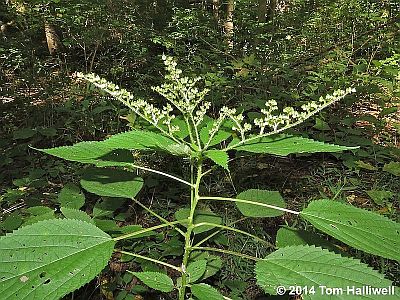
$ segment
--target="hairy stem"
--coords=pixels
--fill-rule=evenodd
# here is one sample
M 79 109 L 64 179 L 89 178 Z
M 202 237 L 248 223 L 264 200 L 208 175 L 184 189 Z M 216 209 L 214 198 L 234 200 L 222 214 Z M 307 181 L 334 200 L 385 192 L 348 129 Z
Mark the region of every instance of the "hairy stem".
M 273 209 L 290 213 L 297 215 L 301 214 L 300 213 L 300 212 L 295 211 L 280 207 L 266 204 L 258 202 L 247 200 L 231 198 L 219 197 L 215 197 L 203 196 L 198 198 L 201 200 L 205 200 L 222 201 L 228 201 L 233 202 L 244 203 L 259 206 L 265 207 Z
M 139 169 L 150 172 L 158 174 L 175 180 L 179 182 L 183 183 L 189 186 L 193 187 L 193 184 L 186 181 L 185 180 L 170 174 L 160 171 L 145 167 L 137 165 L 130 164 L 132 165 L 129 165 L 133 168 Z
M 166 225 L 170 225 L 171 226 L 176 230 L 182 235 L 184 236 L 184 232 L 181 229 L 174 225 L 170 222 L 149 208 L 144 205 L 139 201 L 134 198 L 131 198 L 134 202 L 145 210 L 149 213 L 157 218 L 161 221 L 165 223 Z
M 197 243 L 196 242 L 195 246 L 200 246 L 208 240 L 215 236 L 216 235 L 223 231 L 223 229 L 222 229 L 215 231 L 207 236 Z M 227 225 L 227 226 L 231 226 L 244 220 L 248 218 L 246 217 L 239 219 Z
M 193 114 L 190 115 L 190 116 L 192 124 L 193 124 L 194 132 L 195 130 L 195 135 L 197 143 L 197 145 L 199 149 L 200 152 L 202 149 L 202 147 L 200 139 L 199 132 L 193 117 Z
M 193 223 L 194 219 L 195 210 L 200 197 L 199 194 L 199 190 L 202 174 L 202 162 L 200 159 L 197 164 L 197 173 L 194 177 L 194 162 L 191 163 L 191 183 L 193 187 L 191 191 L 191 204 L 189 218 L 188 216 L 187 230 L 185 234 L 185 242 L 183 259 L 182 264 L 182 283 L 179 288 L 179 292 L 178 299 L 181 300 L 185 300 L 186 287 L 188 283 L 188 277 L 186 271 L 191 251 L 192 251 L 192 241 L 191 237 L 193 230 L 195 227 Z
M 126 234 L 115 238 L 112 240 L 117 241 L 129 238 L 151 231 L 162 228 L 170 226 L 174 227 L 175 224 L 182 223 L 182 220 L 179 221 L 169 222 L 167 223 L 169 224 L 162 224 L 148 228 L 146 228 L 142 230 L 136 231 L 132 233 Z
M 172 269 L 182 272 L 182 269 L 179 267 L 172 265 L 168 263 L 163 262 L 159 260 L 133 253 L 116 249 L 113 251 L 118 252 L 127 255 L 139 258 L 156 263 L 157 264 L 163 265 Z M 134 273 L 128 270 L 127 271 L 127 272 L 132 273 Z
M 211 226 L 221 228 L 221 229 L 235 232 L 248 236 L 254 239 L 254 240 L 264 244 L 269 247 L 274 248 L 276 247 L 271 243 L 265 240 L 247 232 L 242 230 L 227 226 L 212 223 L 204 222 L 200 222 L 202 223 L 198 223 L 193 227 L 207 226 Z M 199 244 L 196 244 L 196 246 L 199 246 Z
M 207 251 L 218 252 L 230 255 L 232 255 L 247 259 L 255 261 L 259 261 L 262 259 L 253 256 L 241 253 L 228 250 L 210 247 L 202 247 L 194 246 L 193 245 L 192 250 L 200 250 Z

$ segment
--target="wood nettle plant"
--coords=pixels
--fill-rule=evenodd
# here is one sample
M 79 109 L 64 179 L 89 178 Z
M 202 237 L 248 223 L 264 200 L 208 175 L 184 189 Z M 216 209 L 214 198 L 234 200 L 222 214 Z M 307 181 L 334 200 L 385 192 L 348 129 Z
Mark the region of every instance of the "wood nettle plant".
M 114 252 L 152 262 L 177 271 L 180 275 L 174 280 L 166 274 L 155 272 L 130 272 L 149 287 L 166 293 L 175 292 L 179 300 L 188 299 L 210 300 L 229 299 L 214 287 L 201 281 L 214 274 L 216 267 L 209 258 L 213 252 L 236 256 L 255 262 L 255 276 L 258 284 L 270 295 L 282 294 L 286 291 L 303 295 L 304 299 L 320 299 L 329 288 L 343 288 L 345 293 L 331 295 L 331 299 L 378 299 L 370 294 L 346 294 L 346 287 L 360 288 L 367 287 L 388 292 L 384 299 L 398 299 L 398 292 L 384 276 L 358 260 L 335 253 L 320 244 L 288 243 L 288 239 L 297 233 L 294 229 L 282 228 L 278 233 L 276 246 L 252 234 L 223 223 L 218 214 L 203 208 L 210 202 L 233 202 L 245 217 L 274 217 L 287 213 L 295 215 L 312 224 L 315 228 L 356 249 L 392 260 L 400 261 L 400 225 L 381 215 L 333 200 L 326 199 L 313 201 L 302 211 L 288 210 L 279 192 L 253 189 L 241 192 L 234 198 L 201 194 L 202 179 L 218 167 L 229 170 L 229 153 L 246 152 L 250 154 L 265 154 L 284 156 L 295 153 L 337 152 L 353 148 L 324 143 L 283 133 L 287 129 L 294 127 L 350 93 L 353 89 L 341 90 L 297 108 L 287 107 L 280 110 L 275 100 L 267 101 L 259 117 L 251 121 L 235 108 L 222 107 L 217 118 L 206 116 L 211 104 L 204 100 L 208 90 L 198 88 L 199 78 L 186 78 L 172 58 L 163 56 L 167 72 L 164 84 L 153 89 L 166 99 L 167 103 L 161 108 L 145 100 L 137 99 L 129 92 L 94 75 L 78 75 L 127 105 L 134 114 L 151 124 L 148 130 L 132 130 L 112 136 L 103 141 L 82 142 L 72 145 L 39 151 L 68 160 L 96 166 L 85 170 L 81 182 L 82 187 L 87 191 L 103 197 L 128 198 L 160 221 L 159 225 L 147 228 L 130 227 L 121 234 L 113 237 L 96 226 L 93 219 L 83 211 L 61 206 L 62 218 L 41 221 L 21 228 L 0 238 L 0 294 L 3 299 L 58 299 L 87 283 L 102 271 Z M 177 210 L 173 221 L 165 219 L 136 198 L 144 183 L 137 170 L 154 173 L 187 186 L 190 199 L 186 207 Z M 182 262 L 175 265 L 163 260 L 130 251 L 123 247 L 125 241 L 143 236 L 162 228 L 170 228 L 176 231 L 184 242 Z M 247 236 L 275 251 L 263 258 L 215 246 L 210 241 L 219 231 L 230 231 Z M 137 161 L 132 152 L 160 152 L 178 157 L 190 166 L 190 178 L 184 178 L 159 170 L 149 168 Z

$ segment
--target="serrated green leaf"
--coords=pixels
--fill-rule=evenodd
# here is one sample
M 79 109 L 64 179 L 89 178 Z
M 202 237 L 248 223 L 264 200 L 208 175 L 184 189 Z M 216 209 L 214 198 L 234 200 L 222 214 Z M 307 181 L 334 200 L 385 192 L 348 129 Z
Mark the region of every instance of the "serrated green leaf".
M 203 280 L 212 276 L 216 274 L 222 267 L 222 259 L 218 256 L 212 255 L 207 252 L 193 251 L 190 256 L 190 261 L 193 261 L 205 259 L 207 262 L 206 270 L 204 274 L 202 275 L 201 280 Z
M 38 222 L 46 220 L 54 219 L 56 218 L 54 212 L 55 211 L 49 211 L 49 212 L 42 214 L 34 216 L 27 217 L 23 225 L 25 226 L 27 225 L 31 225 Z
M 1 222 L 1 226 L 7 231 L 11 231 L 16 229 L 22 225 L 23 221 L 21 217 L 18 213 L 14 212 L 8 216 Z
M 156 272 L 132 272 L 132 274 L 139 278 L 142 282 L 151 288 L 157 290 L 164 292 L 170 292 L 173 290 L 174 286 L 172 279 L 168 276 L 164 274 Z
M 54 212 L 53 209 L 50 208 L 45 206 L 33 206 L 35 207 L 30 207 L 25 210 L 27 212 L 32 215 L 34 215 L 36 216 L 48 213 L 52 213 Z
M 162 251 L 161 255 L 162 257 L 171 256 L 182 256 L 184 252 L 184 243 L 180 238 L 180 237 L 176 235 L 171 238 L 160 245 L 157 247 Z
M 387 172 L 396 176 L 400 176 L 400 162 L 391 162 L 384 165 L 383 170 Z
M 384 278 L 384 276 L 358 260 L 341 256 L 323 249 L 312 246 L 292 246 L 280 249 L 270 254 L 263 260 L 257 262 L 255 271 L 258 284 L 268 293 L 276 295 L 278 286 L 283 286 L 290 292 L 290 286 L 311 287 L 315 288 L 315 294 L 304 294 L 303 299 L 313 299 L 318 300 L 327 297 L 330 299 L 367 299 L 373 300 L 378 299 L 398 299 L 397 296 L 384 296 L 381 298 L 375 295 L 371 296 L 367 295 L 355 295 L 347 294 L 347 287 L 361 287 L 366 286 L 388 288 L 393 282 Z M 344 290 L 343 295 L 330 296 L 322 292 L 321 286 L 327 286 L 333 288 L 341 288 Z
M 224 299 L 221 293 L 219 292 L 213 287 L 207 284 L 203 283 L 198 283 L 200 284 L 194 284 L 191 286 L 191 290 L 194 296 L 195 296 L 200 300 L 222 300 Z
M 194 217 L 193 223 L 196 224 L 203 223 L 203 222 L 207 223 L 211 223 L 219 225 L 222 223 L 222 218 L 213 212 L 212 211 L 200 210 L 196 210 Z M 175 216 L 176 220 L 179 220 L 186 221 L 190 214 L 190 209 L 188 208 L 182 208 L 175 212 Z M 203 226 L 195 227 L 193 231 L 193 232 L 197 234 L 208 231 L 214 228 L 216 228 L 210 225 L 205 225 Z M 185 222 L 183 225 L 186 226 Z
M 400 224 L 393 221 L 381 215 L 362 209 L 331 200 L 318 200 L 310 203 L 299 215 L 309 222 L 318 229 L 351 246 L 369 253 L 400 261 L 400 253 L 398 250 L 400 247 Z
M 331 129 L 328 123 L 323 120 L 320 118 L 316 118 L 315 121 L 315 125 L 313 127 L 318 130 L 323 131 L 327 131 L 331 130 Z
M 338 152 L 346 150 L 356 149 L 358 147 L 349 147 L 330 144 L 325 143 L 297 136 L 293 136 L 280 134 L 282 135 L 277 135 L 254 140 L 246 143 L 242 145 L 234 147 L 233 149 L 237 150 L 250 152 L 255 153 L 262 153 L 282 156 L 286 156 L 290 154 L 297 153 L 305 153 L 328 152 Z M 236 142 L 234 141 L 230 144 L 232 145 Z
M 168 145 L 165 149 L 166 151 L 175 156 L 190 156 L 191 154 L 191 149 L 188 145 L 184 144 L 171 144 L 173 145 Z
M 78 209 L 82 207 L 84 205 L 85 201 L 85 197 L 84 195 L 81 191 L 79 187 L 74 184 L 68 182 L 60 192 L 58 196 L 58 202 L 59 202 L 61 206 L 71 208 Z
M 111 256 L 115 243 L 111 237 L 93 225 L 82 221 L 67 219 L 57 219 L 39 222 L 32 225 L 23 227 L 16 231 L 0 238 L 0 293 L 2 298 L 7 300 L 54 299 L 59 299 L 90 281 L 104 268 Z
M 136 196 L 142 188 L 143 184 L 143 180 L 141 177 L 137 177 L 134 173 L 122 170 L 96 168 L 85 170 L 80 183 L 84 189 L 88 191 L 97 195 L 104 196 L 113 197 L 132 198 Z
M 278 191 L 271 191 L 254 189 L 250 189 L 241 193 L 237 195 L 236 199 L 244 200 L 271 205 L 283 208 L 285 208 L 286 204 Z M 254 205 L 246 203 L 242 203 L 236 202 L 237 207 L 244 216 L 251 217 L 272 217 L 279 216 L 283 214 L 283 212 L 275 209 L 264 207 L 258 205 Z
M 227 152 L 220 150 L 209 150 L 204 153 L 206 157 L 210 158 L 212 160 L 217 164 L 221 166 L 225 169 L 228 170 L 228 163 L 229 157 L 227 153 Z
M 93 218 L 110 217 L 112 216 L 115 210 L 123 205 L 126 201 L 125 199 L 117 198 L 103 198 L 98 201 L 95 205 L 93 209 Z
M 168 147 L 178 144 L 169 138 L 157 133 L 145 131 L 134 130 L 114 135 L 103 141 L 97 141 L 81 142 L 74 145 L 47 149 L 36 149 L 40 151 L 63 159 L 85 163 L 93 163 L 93 160 L 106 155 L 111 152 L 117 149 L 134 150 L 141 150 L 146 151 L 150 150 L 157 151 L 167 151 Z
M 93 219 L 95 225 L 103 231 L 109 233 L 121 232 L 121 228 L 117 225 L 116 221 L 112 220 L 100 219 Z
M 189 283 L 191 283 L 195 282 L 201 278 L 205 272 L 206 270 L 207 264 L 207 260 L 203 259 L 202 260 L 198 260 L 191 263 L 190 262 L 187 268 L 187 272 L 189 276 Z
M 61 207 L 61 209 L 60 209 L 65 218 L 70 219 L 72 219 L 84 221 L 89 223 L 94 224 L 93 220 L 92 220 L 88 214 L 83 211 L 76 209 L 65 207 Z
M 370 190 L 368 191 L 367 192 L 368 196 L 377 204 L 379 205 L 383 205 L 386 200 L 388 200 L 394 196 L 394 193 L 390 192 L 391 191 L 377 190 Z
M 135 162 L 134 156 L 133 156 L 131 151 L 130 150 L 122 149 L 116 149 L 100 157 L 89 160 L 84 163 L 91 163 L 97 166 L 98 167 L 115 167 L 119 166 L 121 167 L 132 166 Z
M 363 160 L 359 160 L 354 162 L 356 166 L 362 169 L 371 170 L 369 171 L 374 171 L 379 170 L 371 164 L 367 162 L 361 161 Z
M 277 231 L 276 240 L 276 244 L 277 248 L 281 248 L 289 246 L 304 245 L 313 245 L 328 249 L 332 251 L 339 252 L 337 247 L 335 245 L 316 234 L 308 231 L 295 229 L 295 228 L 286 227 L 282 227 Z

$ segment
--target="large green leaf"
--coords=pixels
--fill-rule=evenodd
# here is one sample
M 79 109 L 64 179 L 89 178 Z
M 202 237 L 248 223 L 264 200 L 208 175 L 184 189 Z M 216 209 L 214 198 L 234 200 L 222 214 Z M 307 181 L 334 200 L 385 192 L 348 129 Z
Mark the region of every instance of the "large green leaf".
M 200 300 L 222 300 L 224 299 L 222 295 L 213 287 L 207 284 L 203 283 L 198 283 L 200 284 L 194 284 L 191 286 L 191 290 L 194 296 Z
M 239 146 L 233 148 L 233 149 L 250 152 L 257 153 L 263 153 L 277 155 L 282 156 L 286 156 L 293 153 L 305 153 L 328 152 L 338 152 L 358 148 L 356 147 L 349 147 L 330 144 L 325 143 L 297 136 L 284 135 L 283 134 L 277 135 L 258 139 L 251 141 Z M 232 145 L 238 142 L 238 140 L 234 140 L 231 144 Z
M 211 255 L 209 252 L 193 251 L 190 256 L 190 262 L 205 259 L 207 262 L 206 270 L 205 271 L 201 278 L 202 282 L 205 279 L 210 277 L 214 275 L 222 268 L 222 264 L 223 264 L 222 260 L 219 256 Z
M 339 252 L 339 250 L 334 244 L 329 241 L 325 240 L 315 233 L 303 230 L 299 230 L 294 228 L 288 227 L 282 227 L 277 231 L 276 238 L 276 244 L 277 248 L 281 248 L 289 246 L 302 245 L 313 245 L 328 249 L 335 252 Z
M 58 196 L 58 202 L 59 202 L 61 206 L 65 207 L 78 209 L 82 207 L 84 205 L 85 201 L 85 197 L 84 195 L 79 188 L 79 187 L 74 184 L 68 182 L 60 192 Z
M 390 162 L 386 164 L 385 164 L 383 168 L 383 172 L 384 171 L 388 172 L 396 176 L 400 176 L 400 162 Z
M 250 189 L 243 192 L 237 195 L 237 199 L 250 201 L 285 208 L 286 204 L 278 191 L 271 191 L 254 189 Z M 251 217 L 273 217 L 282 215 L 284 213 L 282 211 L 258 205 L 255 205 L 248 203 L 235 202 L 238 208 L 244 216 Z
M 352 295 L 351 288 L 361 288 L 367 286 L 378 288 L 378 287 L 390 289 L 392 282 L 384 278 L 384 276 L 358 260 L 350 258 L 343 257 L 337 254 L 312 246 L 292 246 L 280 249 L 267 256 L 264 260 L 258 261 L 255 268 L 256 273 L 257 283 L 268 293 L 273 294 L 277 294 L 277 287 L 284 287 L 287 291 L 291 290 L 290 286 L 307 287 L 309 294 L 303 293 L 303 299 L 345 299 L 369 299 L 373 300 L 380 299 L 399 299 L 398 296 L 388 295 L 380 297 L 375 295 Z M 339 289 L 338 295 L 327 295 L 327 290 L 324 290 L 323 286 Z
M 215 162 L 217 164 L 221 166 L 225 169 L 228 170 L 228 161 L 229 157 L 226 151 L 218 150 L 209 150 L 205 152 L 205 156 L 209 158 Z
M 86 170 L 82 177 L 81 182 L 82 187 L 86 190 L 97 195 L 104 196 L 113 197 L 132 198 L 136 196 L 141 189 L 143 185 L 143 180 L 141 177 L 137 177 L 134 173 L 122 170 L 107 169 L 99 168 L 94 168 Z
M 400 224 L 393 221 L 385 217 L 369 211 L 331 200 L 318 200 L 310 203 L 300 214 L 300 215 L 320 230 L 353 247 L 369 253 L 400 261 Z
M 394 196 L 394 193 L 390 192 L 391 191 L 379 190 L 368 190 L 370 191 L 366 191 L 366 192 L 371 199 L 378 205 L 384 205 L 384 203 Z
M 94 222 L 91 218 L 86 212 L 76 209 L 65 207 L 61 207 L 61 209 L 60 209 L 65 218 L 70 219 L 80 220 L 83 221 L 94 224 Z
M 187 270 L 187 272 L 189 276 L 189 283 L 191 283 L 195 282 L 201 278 L 205 272 L 206 270 L 207 264 L 207 260 L 203 259 L 192 262 L 193 263 L 189 263 Z
M 99 199 L 93 208 L 93 210 L 92 214 L 93 218 L 97 218 L 112 217 L 114 212 L 123 205 L 127 201 L 125 200 L 127 199 L 102 197 L 103 198 Z
M 74 145 L 47 149 L 36 149 L 38 150 L 51 155 L 68 160 L 86 163 L 93 163 L 94 160 L 100 157 L 106 156 L 118 149 L 133 150 L 146 150 L 165 151 L 169 152 L 169 149 L 174 149 L 174 145 L 179 145 L 169 138 L 157 133 L 145 131 L 134 130 L 114 135 L 103 141 L 95 141 L 81 142 Z
M 94 278 L 104 268 L 111 256 L 114 246 L 114 242 L 111 237 L 93 225 L 85 222 L 69 219 L 55 219 L 40 222 L 27 226 L 0 238 L 0 298 L 9 300 L 38 299 L 58 299 L 80 287 Z
M 173 290 L 174 286 L 172 279 L 168 276 L 164 274 L 157 272 L 132 272 L 135 276 L 139 278 L 142 282 L 151 288 L 164 292 L 170 292 Z

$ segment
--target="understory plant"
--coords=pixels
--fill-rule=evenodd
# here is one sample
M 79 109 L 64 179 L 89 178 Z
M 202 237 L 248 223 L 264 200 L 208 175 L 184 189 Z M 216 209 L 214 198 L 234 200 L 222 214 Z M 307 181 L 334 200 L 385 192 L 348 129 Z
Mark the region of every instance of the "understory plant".
M 383 299 L 398 299 L 399 293 L 390 280 L 357 259 L 341 255 L 339 248 L 333 249 L 318 240 L 300 241 L 300 232 L 292 228 L 280 228 L 276 244 L 237 228 L 232 224 L 224 224 L 223 219 L 210 209 L 209 203 L 233 203 L 246 218 L 268 218 L 291 214 L 303 219 L 320 231 L 356 249 L 392 260 L 400 261 L 400 225 L 381 215 L 340 202 L 327 199 L 312 201 L 301 212 L 289 209 L 278 191 L 254 189 L 243 191 L 234 198 L 204 194 L 201 188 L 204 178 L 220 167 L 229 173 L 229 162 L 239 153 L 247 153 L 249 158 L 257 154 L 284 156 L 295 153 L 338 152 L 354 148 L 325 143 L 284 133 L 288 129 L 301 123 L 351 93 L 352 89 L 338 90 L 329 95 L 307 103 L 298 108 L 290 107 L 280 108 L 275 100 L 267 101 L 257 117 L 252 119 L 234 108 L 222 107 L 215 119 L 207 115 L 212 103 L 205 101 L 208 90 L 200 88 L 201 78 L 184 77 L 173 58 L 163 56 L 167 72 L 164 84 L 153 89 L 167 100 L 165 105 L 158 106 L 150 101 L 139 99 L 129 92 L 93 74 L 79 76 L 121 101 L 138 117 L 147 122 L 148 126 L 114 135 L 102 141 L 81 142 L 74 145 L 40 150 L 45 153 L 68 160 L 96 166 L 85 169 L 81 182 L 83 189 L 102 197 L 126 198 L 159 220 L 160 224 L 146 228 L 125 226 L 122 234 L 110 235 L 99 228 L 91 217 L 81 210 L 61 206 L 62 216 L 56 219 L 44 220 L 23 227 L 0 238 L 0 294 L 3 299 L 58 299 L 87 283 L 100 273 L 110 260 L 114 252 L 158 264 L 173 271 L 165 273 L 149 271 L 138 272 L 128 270 L 144 284 L 163 293 L 170 293 L 179 300 L 188 299 L 211 300 L 229 298 L 216 288 L 202 281 L 215 274 L 211 258 L 219 254 L 236 256 L 255 262 L 255 277 L 258 285 L 269 295 L 303 295 L 303 299 L 320 299 L 328 294 L 332 299 L 379 299 L 361 289 L 365 286 L 388 293 Z M 174 212 L 175 220 L 165 218 L 140 201 L 137 196 L 143 185 L 143 180 L 138 174 L 153 172 L 188 188 L 188 205 Z M 147 256 L 140 252 L 127 251 L 126 247 L 133 238 L 141 238 L 162 228 L 174 230 L 183 242 L 182 256 L 177 264 Z M 238 235 L 245 235 L 271 250 L 270 254 L 262 258 L 216 246 L 212 238 L 222 231 L 231 231 Z M 146 166 L 138 157 L 138 153 L 160 153 L 177 157 L 189 167 L 190 175 L 186 178 Z M 71 195 L 70 203 L 77 200 Z

